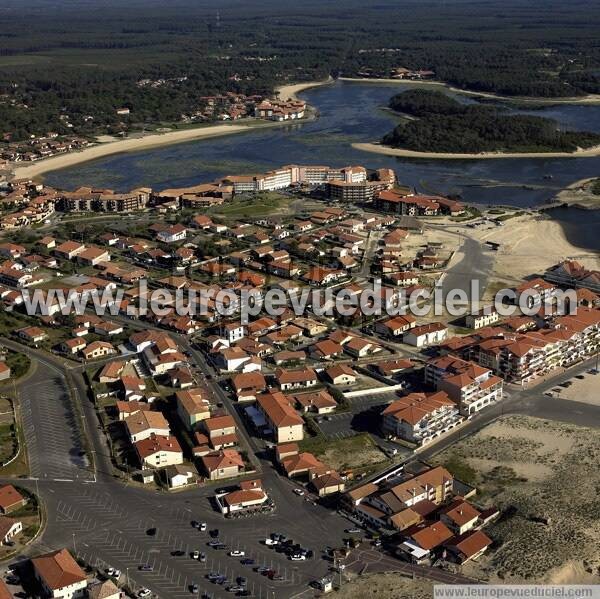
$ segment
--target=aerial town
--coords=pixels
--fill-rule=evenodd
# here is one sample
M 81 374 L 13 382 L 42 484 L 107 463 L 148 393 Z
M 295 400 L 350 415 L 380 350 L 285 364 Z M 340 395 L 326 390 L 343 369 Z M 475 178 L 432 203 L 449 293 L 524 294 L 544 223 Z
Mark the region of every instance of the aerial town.
M 565 12 L 564 3 L 548 0 L 544 11 L 528 0 L 422 4 L 404 0 L 320 2 L 194 2 L 39 0 L 26 5 L 7 0 L 0 46 L 0 599 L 163 599 L 249 597 L 260 599 L 448 599 L 452 597 L 596 597 L 600 584 L 600 411 L 600 119 L 600 60 L 595 46 L 600 10 L 585 0 Z
M 2 229 L 19 237 L 0 244 L 1 321 L 7 341 L 1 377 L 10 381 L 13 356 L 44 357 L 33 375 L 35 381 L 57 369 L 68 394 L 73 386 L 82 406 L 69 415 L 81 436 L 81 470 L 76 475 L 52 440 L 57 430 L 37 428 L 39 449 L 29 449 L 29 470 L 34 479 L 60 481 L 83 477 L 89 484 L 124 485 L 139 494 L 172 493 L 181 503 L 189 492 L 202 495 L 204 510 L 176 507 L 159 519 L 130 514 L 141 548 L 109 531 L 93 550 L 78 527 L 66 546 L 31 559 L 32 578 L 55 597 L 71 584 L 97 598 L 123 592 L 146 596 L 158 589 L 172 596 L 205 583 L 245 596 L 261 588 L 331 590 L 340 570 L 363 567 L 358 548 L 366 545 L 416 575 L 428 569 L 433 580 L 469 580 L 475 563 L 498 543 L 494 531 L 506 512 L 459 472 L 435 460 L 436 447 L 473 432 L 503 412 L 505 403 L 522 401 L 550 377 L 583 366 L 598 353 L 600 338 L 600 273 L 568 260 L 526 278 L 514 288 L 516 300 L 527 294 L 543 308 L 535 314 L 504 317 L 489 303 L 457 320 L 445 312 L 440 317 L 332 312 L 325 316 L 308 304 L 302 313 L 293 310 L 293 297 L 306 288 L 320 295 L 343 287 L 358 298 L 377 280 L 380 294 L 401 303 L 413 292 L 434 287 L 449 271 L 457 247 L 432 228 L 433 223 L 497 229 L 510 224 L 448 197 L 418 194 L 398 182 L 394 170 L 289 164 L 265 173 L 226 176 L 218 180 L 178 189 L 139 188 L 126 193 L 88 187 L 65 192 L 31 180 L 13 180 L 4 185 Z M 16 482 L 1 487 L 5 546 L 27 543 L 27 518 L 40 518 L 36 495 Z M 180 292 L 185 298 L 204 290 L 202 311 L 182 316 L 171 302 L 160 314 L 141 311 L 142 301 L 157 288 Z M 291 301 L 275 316 L 259 314 L 243 322 L 241 294 L 272 289 L 287 293 Z M 316 520 L 327 518 L 340 539 L 324 550 L 317 531 L 290 530 L 288 518 L 298 509 L 308 509 Z M 59 504 L 69 521 L 96 531 L 95 512 L 112 500 L 84 493 L 88 500 Z M 279 205 L 270 215 L 243 217 L 244 202 L 268 197 Z M 576 288 L 577 314 L 551 310 L 562 287 Z M 47 301 L 43 313 L 28 314 L 26 299 L 38 289 Z M 150 545 L 165 543 L 176 565 L 158 564 Z M 62 303 L 50 292 L 60 290 L 71 303 L 96 299 L 83 310 Z M 217 311 L 217 294 L 231 292 L 227 316 Z M 194 545 L 179 536 L 185 527 L 201 531 Z M 120 215 L 87 227 L 85 219 L 108 213 Z M 64 406 L 47 406 L 46 418 L 59 418 Z M 236 522 L 247 518 L 254 522 L 238 534 Z M 123 552 L 112 560 L 113 544 L 123 542 Z M 98 301 L 106 313 L 93 312 Z M 266 531 L 258 540 L 251 531 Z M 162 567 L 166 576 L 153 576 Z

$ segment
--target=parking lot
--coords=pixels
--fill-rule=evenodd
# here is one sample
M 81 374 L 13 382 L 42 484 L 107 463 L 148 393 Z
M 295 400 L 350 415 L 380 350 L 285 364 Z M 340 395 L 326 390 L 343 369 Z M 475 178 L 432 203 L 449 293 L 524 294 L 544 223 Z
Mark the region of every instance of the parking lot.
M 36 370 L 26 384 L 21 387 L 20 394 L 23 430 L 27 446 L 31 477 L 43 479 L 68 480 L 93 480 L 93 474 L 89 469 L 89 464 L 81 443 L 82 436 L 79 424 L 74 413 L 65 377 L 50 364 L 39 361 Z
M 204 489 L 181 495 L 154 496 L 141 489 L 99 484 L 54 483 L 47 489 L 50 503 L 47 537 L 55 539 L 54 543 L 66 546 L 89 564 L 103 571 L 110 566 L 122 571 L 121 582 L 129 581 L 136 589 L 147 587 L 158 597 L 170 598 L 189 597 L 191 584 L 197 584 L 200 592 L 207 592 L 213 597 L 233 596 L 225 589 L 241 577 L 247 578 L 247 588 L 254 597 L 289 597 L 305 589 L 308 583 L 327 574 L 330 564 L 321 557 L 326 541 L 341 543 L 348 522 L 333 512 L 290 493 L 288 481 L 280 481 L 274 478 L 268 490 L 278 506 L 274 513 L 227 520 L 213 509 L 210 499 L 215 490 Z M 264 544 L 264 539 L 274 532 L 284 534 L 306 549 L 314 551 L 314 558 L 304 561 L 293 561 Z M 210 530 L 219 529 L 219 540 L 228 546 L 226 550 L 213 549 L 207 545 L 211 539 Z M 283 580 L 272 580 L 253 570 L 261 566 L 275 571 Z M 210 582 L 206 576 L 212 572 L 226 576 L 227 582 L 221 585 Z M 207 531 L 202 532 L 190 525 L 193 520 L 207 522 Z M 206 563 L 190 558 L 193 551 L 205 552 Z M 245 556 L 229 557 L 229 550 L 242 550 Z M 243 558 L 255 560 L 251 566 L 241 564 Z M 142 565 L 150 566 L 149 572 L 139 570 Z

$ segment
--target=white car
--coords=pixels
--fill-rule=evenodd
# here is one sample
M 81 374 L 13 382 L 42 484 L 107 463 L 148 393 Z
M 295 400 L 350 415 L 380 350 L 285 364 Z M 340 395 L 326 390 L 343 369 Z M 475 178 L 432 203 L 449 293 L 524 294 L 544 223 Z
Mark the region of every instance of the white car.
M 299 496 L 303 496 L 305 493 L 303 489 L 298 488 L 294 488 L 293 491 L 293 492 Z
M 200 556 L 199 550 L 198 552 L 197 550 L 192 552 L 192 559 L 198 560 Z
M 204 532 L 205 531 L 207 530 L 207 524 L 206 522 L 202 522 L 199 527 L 199 530 Z
M 229 552 L 229 556 L 232 557 L 244 557 L 245 555 L 245 551 L 241 550 L 233 550 Z
M 151 589 L 144 588 L 139 591 L 137 596 L 141 598 L 148 597 L 153 593 L 149 590 Z
M 265 545 L 270 546 L 279 544 L 278 543 L 278 541 L 271 538 L 266 538 L 265 541 Z
M 290 556 L 290 560 L 293 561 L 304 561 L 306 560 L 306 556 L 302 554 L 295 554 Z
M 106 573 L 109 577 L 117 579 L 121 576 L 121 571 L 112 567 L 110 567 L 106 569 Z

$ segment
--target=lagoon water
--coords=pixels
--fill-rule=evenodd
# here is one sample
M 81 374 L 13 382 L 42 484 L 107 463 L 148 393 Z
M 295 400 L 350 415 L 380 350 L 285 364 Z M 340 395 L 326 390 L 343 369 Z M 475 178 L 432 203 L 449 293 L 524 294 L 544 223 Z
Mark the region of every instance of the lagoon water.
M 117 155 L 46 174 L 47 184 L 66 189 L 73 189 L 81 185 L 90 185 L 124 191 L 140 186 L 157 188 L 178 187 L 211 180 L 229 174 L 243 174 L 258 172 L 289 163 L 333 165 L 362 164 L 369 168 L 389 167 L 394 169 L 401 183 L 415 187 L 419 192 L 460 194 L 466 201 L 483 204 L 507 204 L 519 206 L 537 206 L 552 198 L 558 190 L 579 179 L 600 175 L 600 157 L 578 158 L 471 160 L 423 160 L 399 158 L 360 151 L 350 147 L 353 142 L 377 140 L 394 127 L 398 117 L 384 109 L 390 97 L 409 86 L 377 83 L 355 83 L 338 81 L 331 85 L 308 90 L 300 95 L 319 111 L 319 119 L 310 122 L 191 142 L 134 153 Z M 600 133 L 600 105 L 555 105 L 521 112 L 554 118 L 565 128 L 586 130 Z

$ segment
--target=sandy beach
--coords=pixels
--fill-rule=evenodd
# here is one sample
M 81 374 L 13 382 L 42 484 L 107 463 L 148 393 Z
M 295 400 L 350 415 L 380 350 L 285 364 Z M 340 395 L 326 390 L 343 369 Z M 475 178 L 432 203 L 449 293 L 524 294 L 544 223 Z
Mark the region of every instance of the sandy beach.
M 415 151 L 399 148 L 394 148 L 376 143 L 353 143 L 352 147 L 359 150 L 386 155 L 408 158 L 452 160 L 471 160 L 494 159 L 535 158 L 571 158 L 594 157 L 600 155 L 600 146 L 596 146 L 586 149 L 580 149 L 574 152 L 511 152 L 507 153 L 495 152 L 484 152 L 475 154 L 471 153 L 444 153 Z
M 332 77 L 322 81 L 317 81 L 300 83 L 283 85 L 275 88 L 281 99 L 296 99 L 298 98 L 297 94 L 308 89 L 325 85 L 332 83 L 335 81 Z
M 72 152 L 30 163 L 17 163 L 13 170 L 13 178 L 26 179 L 38 177 L 46 173 L 112 155 L 127 152 L 136 152 L 157 147 L 227 135 L 255 130 L 257 125 L 236 124 L 232 123 L 222 123 L 183 130 L 175 130 L 124 139 L 116 139 L 109 136 L 98 136 L 98 143 L 77 152 Z M 332 77 L 327 80 L 292 84 L 279 87 L 277 90 L 281 98 L 296 98 L 301 91 L 333 82 Z M 286 125 L 286 122 L 265 122 L 257 126 L 264 127 Z
M 443 82 L 430 80 L 418 81 L 392 79 L 390 78 L 356 78 L 340 77 L 339 79 L 343 81 L 366 83 L 377 83 L 419 86 L 432 86 L 443 87 L 453 92 L 468 96 L 492 99 L 500 101 L 544 105 L 569 104 L 600 104 L 600 94 L 590 94 L 586 96 L 578 97 L 552 98 L 543 98 L 519 96 L 504 96 L 488 92 L 477 92 L 454 87 Z
M 133 152 L 168 145 L 242 132 L 254 129 L 246 125 L 226 124 L 218 124 L 218 125 L 146 135 L 147 136 L 111 141 L 104 141 L 86 148 L 80 151 L 67 153 L 31 163 L 18 163 L 13 172 L 15 178 L 34 178 L 51 171 L 69 167 L 85 162 L 124 152 Z
M 575 259 L 591 270 L 600 268 L 600 259 L 596 253 L 575 246 L 568 240 L 560 223 L 552 219 L 535 214 L 527 214 L 506 221 L 502 227 L 495 227 L 488 229 L 472 229 L 466 234 L 482 242 L 489 241 L 500 243 L 500 248 L 495 254 L 495 261 L 492 273 L 490 273 L 490 281 L 496 281 L 511 285 L 521 282 L 524 277 L 537 273 L 542 273 L 548 268 L 566 259 Z

